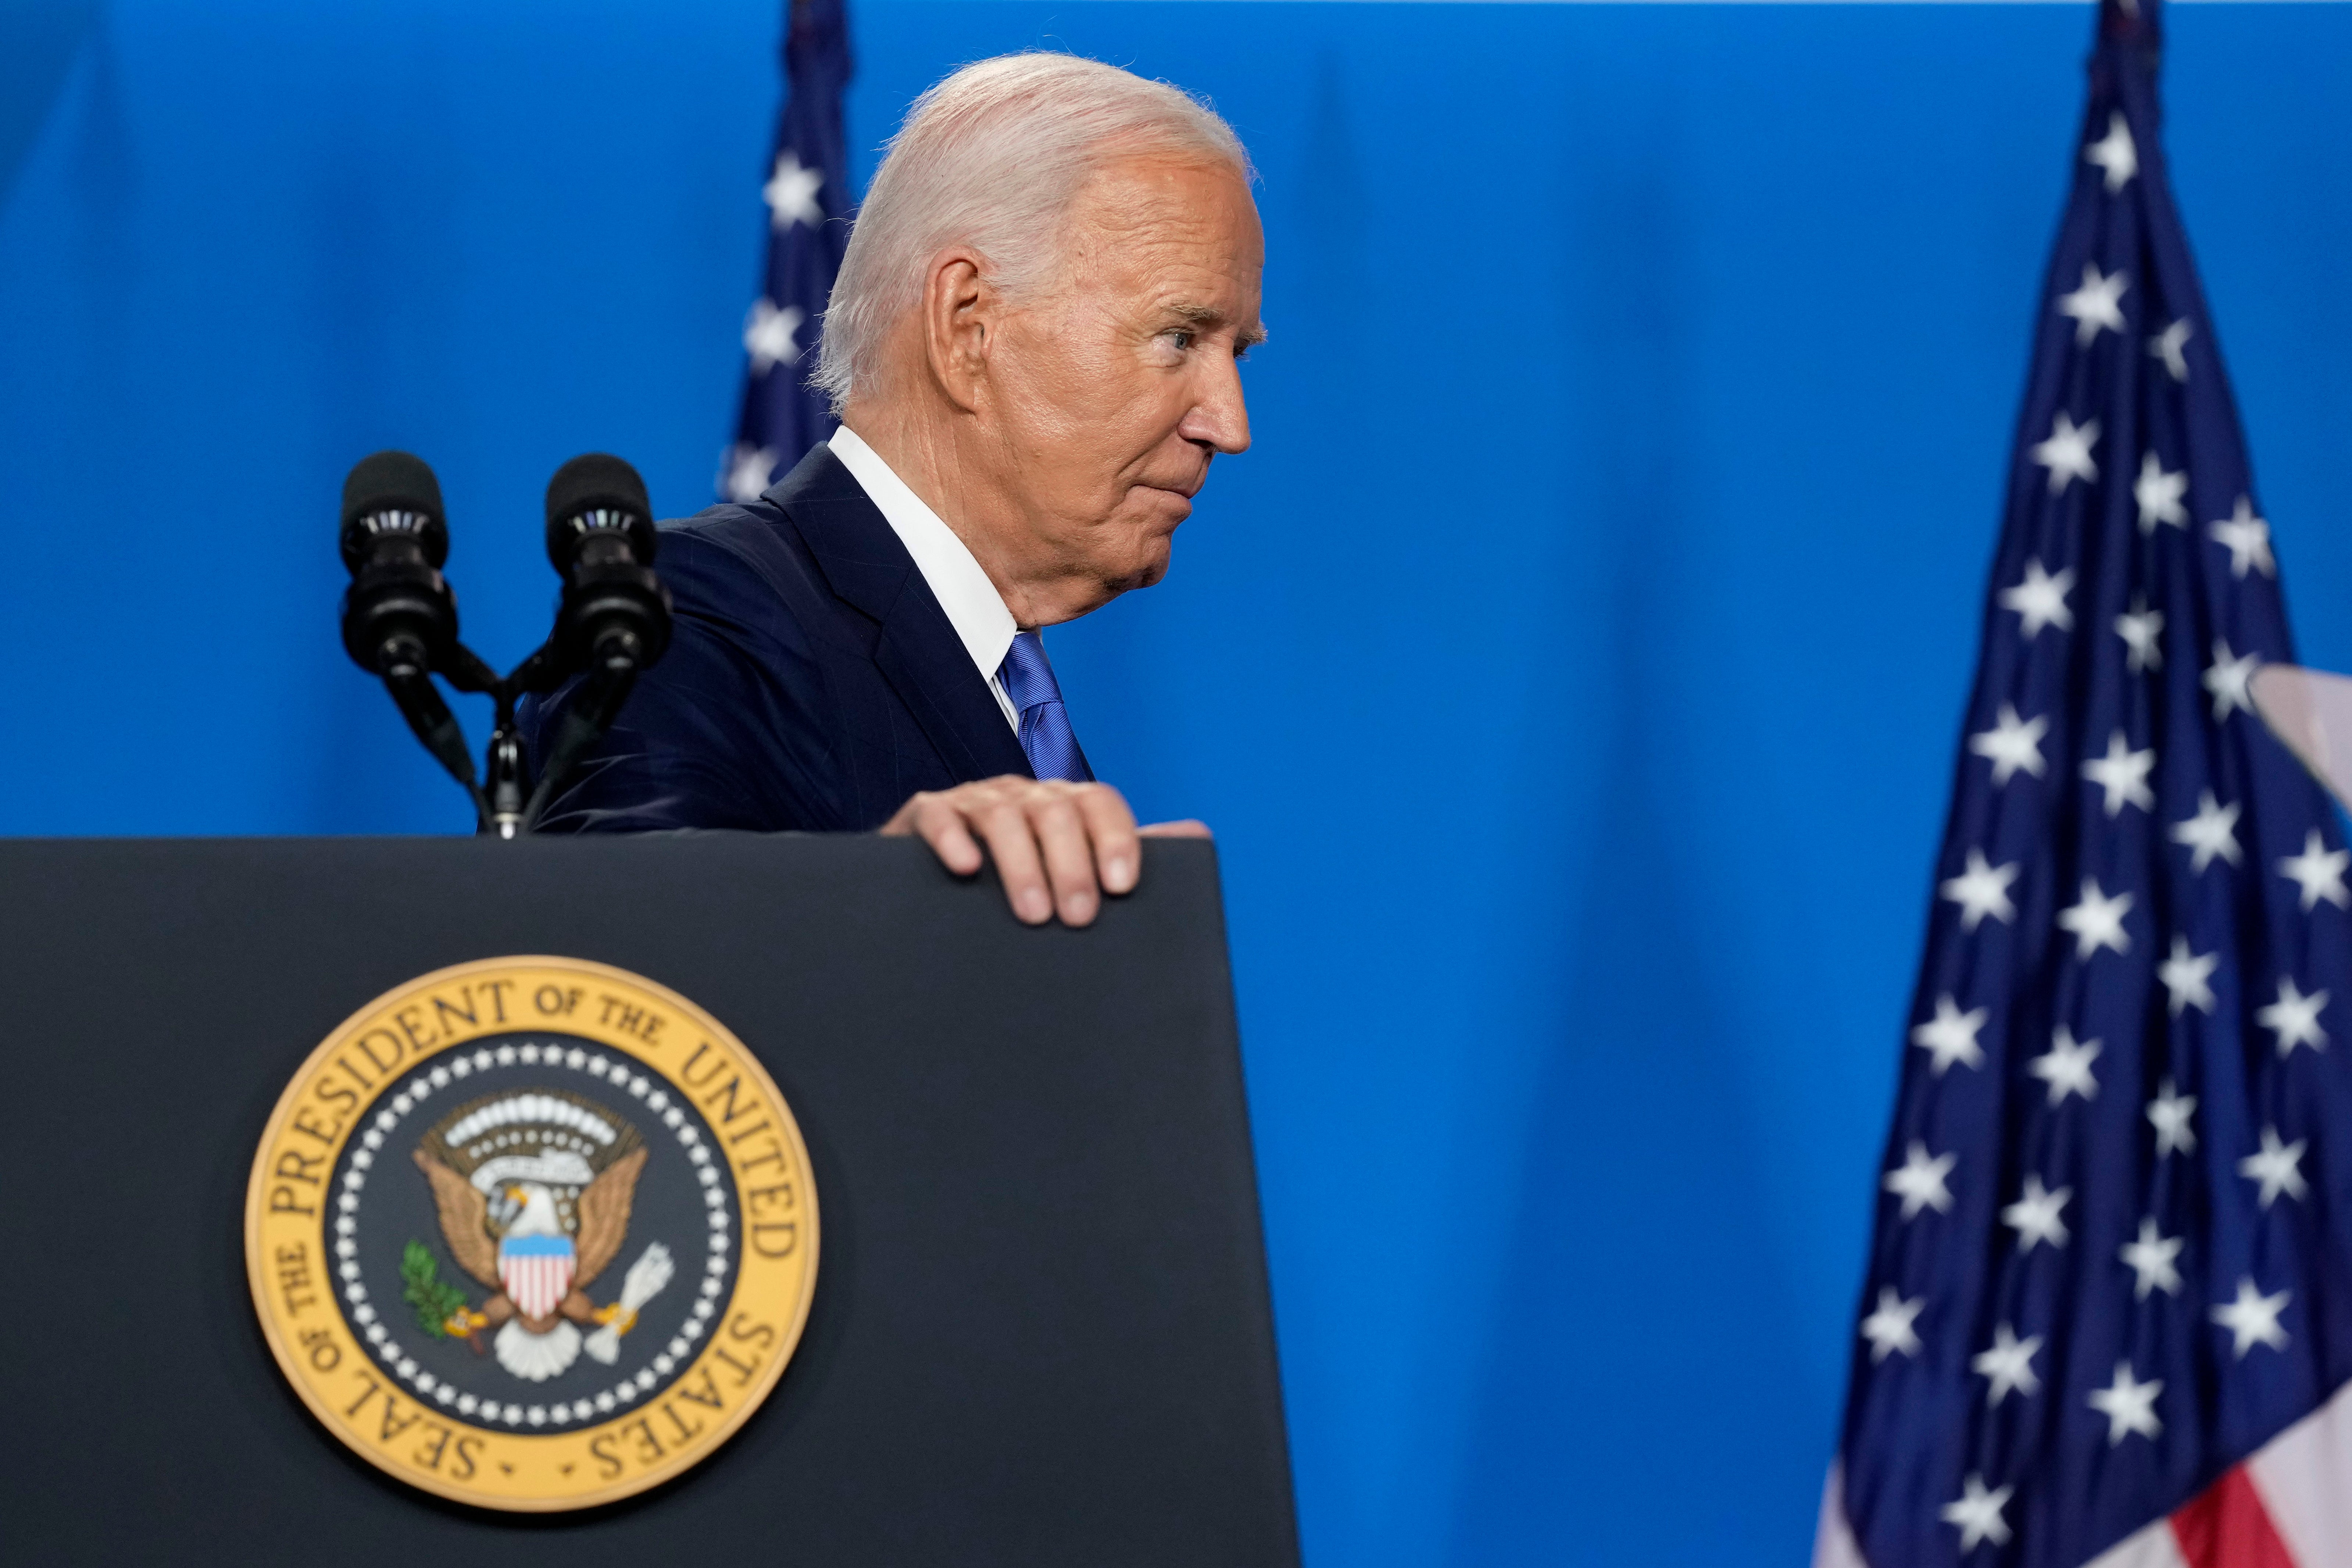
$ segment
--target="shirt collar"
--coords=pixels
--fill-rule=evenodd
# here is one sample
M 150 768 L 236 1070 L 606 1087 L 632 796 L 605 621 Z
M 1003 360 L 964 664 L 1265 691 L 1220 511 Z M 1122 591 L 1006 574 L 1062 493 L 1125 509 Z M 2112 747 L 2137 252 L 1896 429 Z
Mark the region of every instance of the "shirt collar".
M 904 544 L 984 679 L 994 680 L 1018 628 L 997 589 L 962 540 L 893 471 L 881 457 L 854 431 L 843 425 L 827 440 L 831 451 L 848 469 Z

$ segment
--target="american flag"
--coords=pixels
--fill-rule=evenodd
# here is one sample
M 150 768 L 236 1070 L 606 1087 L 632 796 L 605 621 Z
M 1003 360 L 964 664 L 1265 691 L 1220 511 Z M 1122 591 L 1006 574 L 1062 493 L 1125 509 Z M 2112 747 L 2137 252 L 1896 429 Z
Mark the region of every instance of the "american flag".
M 2165 176 L 2156 90 L 2160 0 L 2103 0 L 2072 192 L 2049 270 L 1908 1042 L 1853 1346 L 1848 1408 L 1815 1550 L 1818 1567 L 2025 1564 L 2037 1568 L 2352 1564 L 2352 865 L 2329 801 L 2251 711 L 2248 681 L 2260 664 L 2293 658 L 2280 584 L 2215 337 Z
M 822 318 L 848 237 L 851 213 L 841 100 L 852 70 L 843 0 L 789 0 L 783 52 L 787 89 L 763 194 L 771 218 L 762 291 L 745 319 L 746 376 L 737 433 L 722 465 L 719 486 L 722 500 L 753 500 L 832 431 L 835 424 L 825 399 L 808 386 Z

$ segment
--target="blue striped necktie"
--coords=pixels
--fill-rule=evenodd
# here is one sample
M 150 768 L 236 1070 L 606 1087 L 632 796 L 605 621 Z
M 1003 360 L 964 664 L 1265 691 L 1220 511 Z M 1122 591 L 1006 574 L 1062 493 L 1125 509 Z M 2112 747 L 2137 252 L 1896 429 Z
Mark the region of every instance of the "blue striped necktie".
M 1078 747 L 1058 685 L 1046 658 L 1038 631 L 1017 632 L 998 671 L 999 678 L 1018 715 L 1018 740 L 1036 778 L 1087 783 L 1094 778 Z

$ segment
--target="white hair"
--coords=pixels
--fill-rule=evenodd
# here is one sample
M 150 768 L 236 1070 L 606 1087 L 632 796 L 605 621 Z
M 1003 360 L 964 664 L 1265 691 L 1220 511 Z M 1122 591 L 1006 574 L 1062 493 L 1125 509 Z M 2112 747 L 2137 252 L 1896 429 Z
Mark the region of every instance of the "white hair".
M 1136 154 L 1164 153 L 1228 163 L 1246 181 L 1254 172 L 1234 130 L 1204 103 L 1175 87 L 1104 63 L 1057 54 L 1029 51 L 965 65 L 921 94 L 895 136 L 859 211 L 824 317 L 819 360 L 810 382 L 829 396 L 837 414 L 855 394 L 872 390 L 886 335 L 919 300 L 929 261 L 945 247 L 963 244 L 981 253 L 989 282 L 1016 300 L 1049 279 L 1059 262 L 1065 210 L 1088 176 L 1109 161 Z

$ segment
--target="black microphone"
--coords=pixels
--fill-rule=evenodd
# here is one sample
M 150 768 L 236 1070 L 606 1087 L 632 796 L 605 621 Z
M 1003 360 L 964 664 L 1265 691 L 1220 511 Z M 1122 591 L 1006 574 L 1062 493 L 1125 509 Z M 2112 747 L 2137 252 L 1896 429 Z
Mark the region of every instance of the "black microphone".
M 377 676 L 426 674 L 445 661 L 458 637 L 455 595 L 438 569 L 446 558 L 447 537 L 440 489 L 430 467 L 410 453 L 389 450 L 374 453 L 352 468 L 344 484 L 340 534 L 341 553 L 353 581 L 344 598 L 342 629 L 347 652 L 362 668 Z
M 671 636 L 672 597 L 650 567 L 659 542 L 646 487 L 632 465 L 614 456 L 590 453 L 566 462 L 551 479 L 546 495 L 546 541 L 549 559 L 563 582 L 556 627 L 545 650 L 549 663 L 530 679 L 558 681 L 573 671 L 586 674 L 546 744 L 537 785 L 520 814 L 519 827 L 531 830 L 572 768 L 615 720 L 641 671 L 663 656 Z
M 347 652 L 364 670 L 382 679 L 415 735 L 470 795 L 483 821 L 488 815 L 461 729 L 431 679 L 436 669 L 479 665 L 457 644 L 457 615 L 454 594 L 438 570 L 446 558 L 447 538 L 440 489 L 430 467 L 412 454 L 388 449 L 365 458 L 350 470 L 344 485 L 339 539 L 341 556 L 353 579 L 343 602 L 342 634 Z
M 550 561 L 564 582 L 554 641 L 565 667 L 632 674 L 659 660 L 670 638 L 672 597 L 651 569 L 658 543 L 651 505 L 642 479 L 625 460 L 605 454 L 586 454 L 565 463 L 551 479 L 546 494 L 546 543 Z

